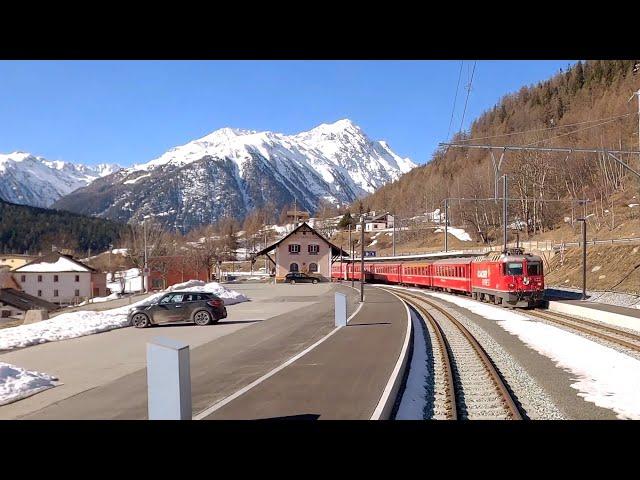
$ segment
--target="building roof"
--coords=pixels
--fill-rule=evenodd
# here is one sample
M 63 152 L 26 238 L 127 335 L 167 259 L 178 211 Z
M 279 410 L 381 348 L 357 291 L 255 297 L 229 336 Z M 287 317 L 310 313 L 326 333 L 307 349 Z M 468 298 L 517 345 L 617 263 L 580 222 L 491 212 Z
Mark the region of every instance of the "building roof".
M 338 247 L 333 244 L 323 236 L 305 222 L 302 222 L 301 224 L 288 234 L 276 242 L 260 251 L 255 253 L 254 257 L 265 254 L 276 248 L 282 242 L 295 233 L 303 227 L 307 227 L 311 232 L 317 236 L 331 247 L 332 254 L 339 255 L 349 255 L 345 251 Z
M 389 216 L 389 212 L 384 212 L 384 213 L 377 215 L 373 216 L 368 222 L 373 222 L 381 220 L 387 216 L 388 214 Z
M 35 309 L 44 309 L 48 311 L 53 311 L 59 309 L 59 306 L 28 294 L 11 288 L 2 288 L 0 291 L 0 302 L 14 307 L 24 311 Z
M 18 290 L 20 290 L 19 284 L 15 280 L 12 274 L 9 270 L 0 270 L 0 288 L 12 288 Z
M 52 272 L 98 272 L 95 269 L 75 259 L 70 255 L 66 255 L 59 252 L 52 252 L 52 253 L 38 258 L 22 266 L 15 269 L 14 272 L 22 273 L 35 272 L 39 273 Z

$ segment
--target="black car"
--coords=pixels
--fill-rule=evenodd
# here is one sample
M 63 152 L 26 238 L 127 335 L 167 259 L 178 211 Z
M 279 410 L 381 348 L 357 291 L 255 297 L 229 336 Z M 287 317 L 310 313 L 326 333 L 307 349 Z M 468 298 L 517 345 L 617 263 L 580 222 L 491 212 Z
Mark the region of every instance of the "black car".
M 289 272 L 285 277 L 284 283 L 289 283 L 293 284 L 298 283 L 310 283 L 317 284 L 319 280 L 317 278 L 304 273 L 298 272 Z
M 162 323 L 175 322 L 193 322 L 199 325 L 206 325 L 217 322 L 228 315 L 222 299 L 212 293 L 200 292 L 181 291 L 168 293 L 164 295 L 130 309 L 127 317 L 130 325 L 140 328 Z

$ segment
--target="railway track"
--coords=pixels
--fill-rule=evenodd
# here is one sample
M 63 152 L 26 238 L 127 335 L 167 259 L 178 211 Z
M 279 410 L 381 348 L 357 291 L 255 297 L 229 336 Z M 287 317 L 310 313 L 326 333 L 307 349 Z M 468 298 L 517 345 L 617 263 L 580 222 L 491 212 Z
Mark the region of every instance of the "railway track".
M 449 419 L 505 419 L 521 420 L 523 417 L 514 399 L 488 355 L 472 334 L 454 317 L 442 307 L 419 295 L 392 289 L 394 293 L 419 313 L 428 325 L 436 341 L 432 341 L 435 370 L 434 375 L 434 417 Z M 437 318 L 427 310 L 433 308 L 440 314 Z
M 636 352 L 640 352 L 640 335 L 621 330 L 616 328 L 554 312 L 539 309 L 524 311 L 528 315 L 542 319 L 555 324 L 564 326 L 571 329 L 596 337 L 616 345 L 632 350 Z

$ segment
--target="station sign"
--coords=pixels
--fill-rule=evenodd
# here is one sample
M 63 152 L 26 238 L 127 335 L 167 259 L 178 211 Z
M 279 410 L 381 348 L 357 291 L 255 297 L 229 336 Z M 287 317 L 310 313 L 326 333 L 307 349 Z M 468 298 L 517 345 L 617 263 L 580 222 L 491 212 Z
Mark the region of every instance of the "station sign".
M 365 251 L 364 254 L 365 257 L 376 257 L 376 251 Z

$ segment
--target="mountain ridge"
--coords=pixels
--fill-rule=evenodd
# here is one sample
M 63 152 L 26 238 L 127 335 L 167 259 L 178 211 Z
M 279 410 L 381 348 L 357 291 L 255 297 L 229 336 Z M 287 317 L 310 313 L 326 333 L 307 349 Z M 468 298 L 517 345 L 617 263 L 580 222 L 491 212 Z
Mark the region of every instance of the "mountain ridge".
M 169 226 L 183 231 L 230 216 L 241 220 L 251 211 L 269 204 L 278 209 L 296 200 L 302 208 L 314 211 L 320 203 L 346 204 L 398 178 L 416 166 L 409 158 L 403 158 L 393 152 L 386 142 L 372 140 L 348 118 L 333 123 L 320 125 L 310 130 L 293 135 L 225 127 L 180 146 L 173 147 L 155 159 L 129 167 L 103 177 L 57 201 L 54 207 L 121 221 L 140 221 L 146 216 L 157 217 Z

